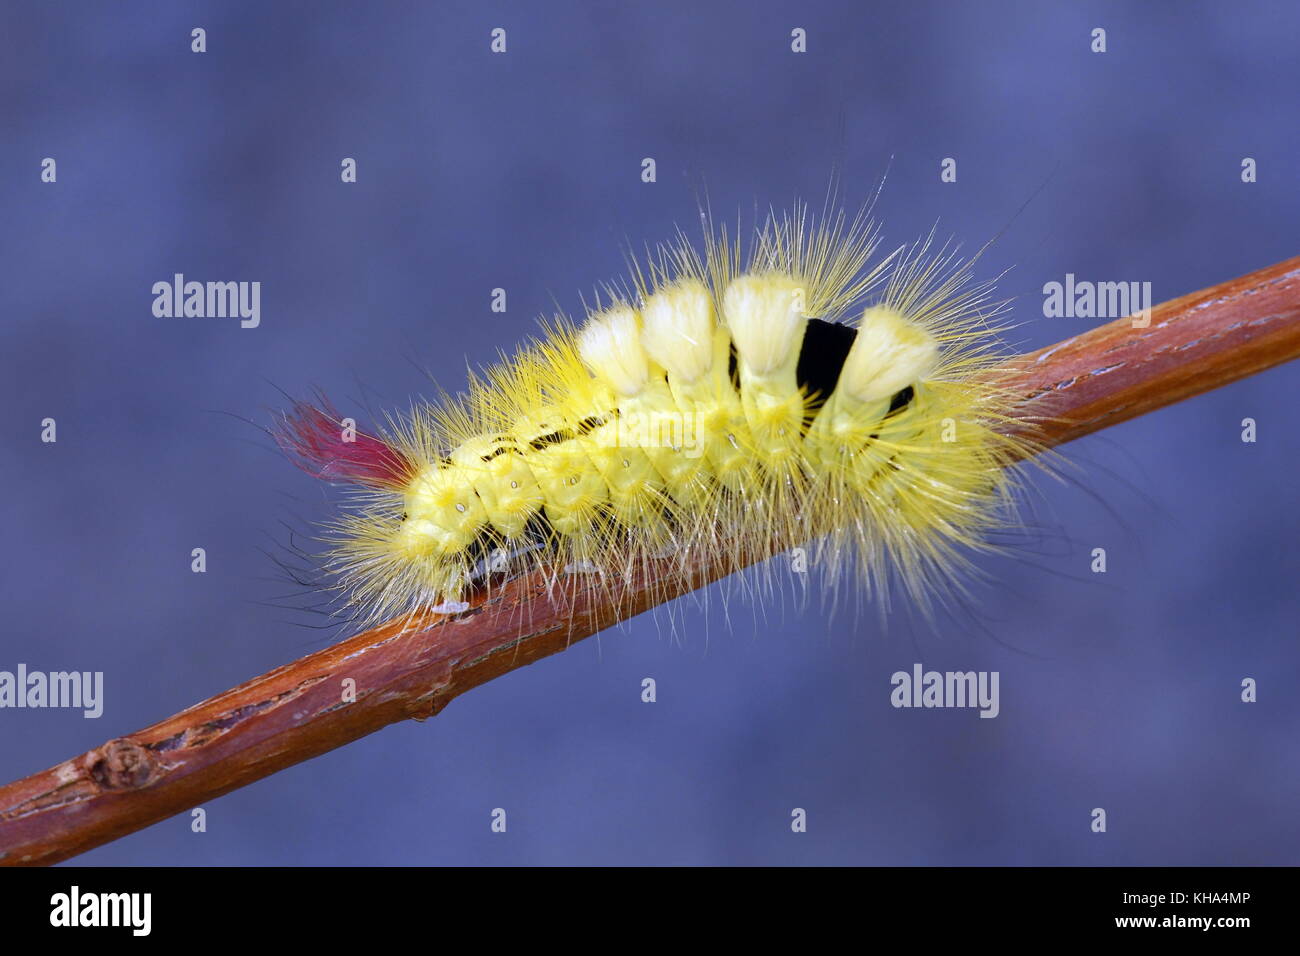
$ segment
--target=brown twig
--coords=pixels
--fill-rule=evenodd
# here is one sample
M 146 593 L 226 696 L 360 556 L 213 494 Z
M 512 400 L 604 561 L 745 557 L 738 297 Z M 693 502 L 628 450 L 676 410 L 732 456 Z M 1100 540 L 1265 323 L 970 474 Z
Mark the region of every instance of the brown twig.
M 687 589 L 685 582 L 667 591 L 652 569 L 628 582 L 578 585 L 563 596 L 551 592 L 540 575 L 518 578 L 455 617 L 438 617 L 413 630 L 383 625 L 272 671 L 147 728 L 0 789 L 0 864 L 51 864 L 127 834 L 401 720 L 432 716 L 458 695 L 501 674 L 533 662 Z M 1009 363 L 1006 382 L 1020 398 L 1016 417 L 1044 445 L 1060 444 L 1300 356 L 1300 257 L 1155 307 L 1146 329 L 1121 319 Z M 699 567 L 689 585 L 696 588 L 736 568 L 735 561 L 725 567 Z M 350 679 L 356 701 L 343 698 Z

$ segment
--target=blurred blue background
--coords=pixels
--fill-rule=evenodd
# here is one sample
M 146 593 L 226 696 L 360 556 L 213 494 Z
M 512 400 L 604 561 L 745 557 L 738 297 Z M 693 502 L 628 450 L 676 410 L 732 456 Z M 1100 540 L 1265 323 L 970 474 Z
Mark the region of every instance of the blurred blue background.
M 332 640 L 311 617 L 265 604 L 286 588 L 262 550 L 331 512 L 331 492 L 294 469 L 251 424 L 317 385 L 358 417 L 446 386 L 534 330 L 534 319 L 623 271 L 623 248 L 697 230 L 696 194 L 706 188 L 717 215 L 822 195 L 835 167 L 854 206 L 890 171 L 877 211 L 895 245 L 938 224 L 974 248 L 1007 227 L 979 267 L 1016 300 L 1016 345 L 1037 348 L 1097 323 L 1042 316 L 1042 283 L 1063 278 L 1151 281 L 1158 302 L 1299 253 L 1297 8 L 1291 4 L 671 2 L 584 5 L 546 3 L 10 3 L 0 18 L 0 430 L 0 520 L 7 552 L 0 575 L 0 668 L 104 670 L 106 713 L 0 710 L 0 779 L 15 779 L 150 723 Z M 1068 481 L 1031 480 L 1026 508 L 1037 529 L 1012 556 L 989 561 L 974 612 L 939 622 L 775 608 L 765 618 L 680 606 L 675 637 L 651 615 L 475 690 L 426 723 L 400 725 L 207 804 L 206 834 L 181 815 L 80 858 L 94 864 L 1294 864 L 1300 861 L 1297 430 L 1300 368 L 1293 364 L 1068 446 Z M 889 675 L 918 661 L 935 670 L 999 670 L 1002 714 L 891 708 Z M 262 322 L 153 317 L 151 286 L 179 272 L 193 279 L 261 281 Z M 1108 549 L 1108 574 L 1088 572 L 1093 547 Z M 1238 701 L 1243 677 L 1259 680 L 1259 703 Z M 508 809 L 508 834 L 489 832 L 492 808 Z M 1107 808 L 1108 833 L 1089 832 L 1091 808 Z M 42 418 L 58 420 L 58 444 L 39 442 Z M 190 573 L 191 548 L 207 548 L 207 574 Z M 341 158 L 357 158 L 359 182 L 340 182 Z M 508 53 L 489 52 L 491 28 L 506 28 Z M 939 182 L 943 157 L 958 159 L 957 183 Z M 208 53 L 190 52 L 191 28 L 206 28 Z M 808 833 L 791 833 L 791 808 L 807 809 Z M 1258 443 L 1240 442 L 1242 418 L 1258 420 Z M 57 159 L 58 183 L 40 182 L 42 158 Z M 1239 181 L 1245 156 L 1258 160 L 1259 182 Z M 658 703 L 640 703 L 645 676 L 658 680 Z M 505 315 L 488 309 L 496 286 L 509 292 Z M 794 27 L 807 30 L 807 54 L 789 50 Z M 1089 51 L 1096 26 L 1108 30 L 1106 54 Z M 657 159 L 658 182 L 640 182 L 645 156 Z

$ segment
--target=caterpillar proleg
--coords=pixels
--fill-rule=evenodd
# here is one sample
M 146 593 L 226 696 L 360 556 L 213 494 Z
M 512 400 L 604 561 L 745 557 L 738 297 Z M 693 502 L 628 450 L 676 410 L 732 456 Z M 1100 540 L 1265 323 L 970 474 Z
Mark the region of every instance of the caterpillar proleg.
M 677 555 L 681 574 L 699 554 L 775 553 L 797 546 L 811 547 L 831 589 L 854 579 L 884 603 L 893 579 L 911 601 L 924 608 L 969 571 L 969 555 L 1008 523 L 1017 461 L 1027 456 L 1028 440 L 1004 434 L 1008 399 L 988 374 L 998 357 L 996 325 L 1005 307 L 953 247 L 928 237 L 880 256 L 879 231 L 864 213 L 815 215 L 798 203 L 791 212 L 768 214 L 746 246 L 707 222 L 702 251 L 681 235 L 633 264 L 628 281 L 604 286 L 581 324 L 558 315 L 512 357 L 471 378 L 464 394 L 390 416 L 372 435 L 348 434 L 331 406 L 299 403 L 281 420 L 276 437 L 307 471 L 355 490 L 329 531 L 326 567 L 354 618 L 367 623 L 457 607 L 468 591 L 510 567 L 579 568 L 616 576 L 664 555 Z

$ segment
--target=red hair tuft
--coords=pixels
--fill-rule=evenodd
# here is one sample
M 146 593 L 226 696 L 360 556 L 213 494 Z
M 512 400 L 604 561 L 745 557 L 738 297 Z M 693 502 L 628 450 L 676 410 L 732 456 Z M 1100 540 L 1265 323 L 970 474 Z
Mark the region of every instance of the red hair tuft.
M 326 401 L 323 409 L 307 402 L 297 402 L 273 431 L 276 441 L 301 469 L 323 480 L 349 482 L 374 486 L 399 488 L 409 483 L 415 472 L 414 464 L 382 439 L 344 428 L 340 416 Z

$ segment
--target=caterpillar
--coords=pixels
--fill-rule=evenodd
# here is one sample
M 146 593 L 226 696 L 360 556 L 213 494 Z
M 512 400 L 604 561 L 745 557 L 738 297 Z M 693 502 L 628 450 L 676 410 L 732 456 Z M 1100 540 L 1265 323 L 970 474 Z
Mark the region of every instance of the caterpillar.
M 999 357 L 998 324 L 1006 306 L 955 247 L 929 236 L 879 256 L 880 232 L 865 208 L 853 216 L 828 208 L 818 216 L 798 202 L 791 211 L 766 215 L 747 244 L 705 215 L 702 250 L 683 234 L 631 261 L 628 279 L 601 287 L 581 324 L 561 314 L 543 323 L 540 335 L 470 380 L 462 395 L 415 403 L 402 415 L 391 414 L 368 435 L 348 428 L 331 403 L 298 401 L 277 421 L 276 440 L 308 472 L 352 490 L 327 532 L 324 568 L 353 618 L 364 623 L 465 609 L 464 596 L 511 568 L 580 569 L 616 575 L 656 563 L 657 575 L 687 574 L 691 562 L 810 546 L 831 592 L 851 578 L 888 608 L 891 580 L 921 608 L 964 582 L 974 552 L 991 547 L 990 534 L 1007 526 L 1017 481 L 1014 464 L 1030 454 L 1029 440 L 1006 429 L 1009 399 L 990 372 Z

